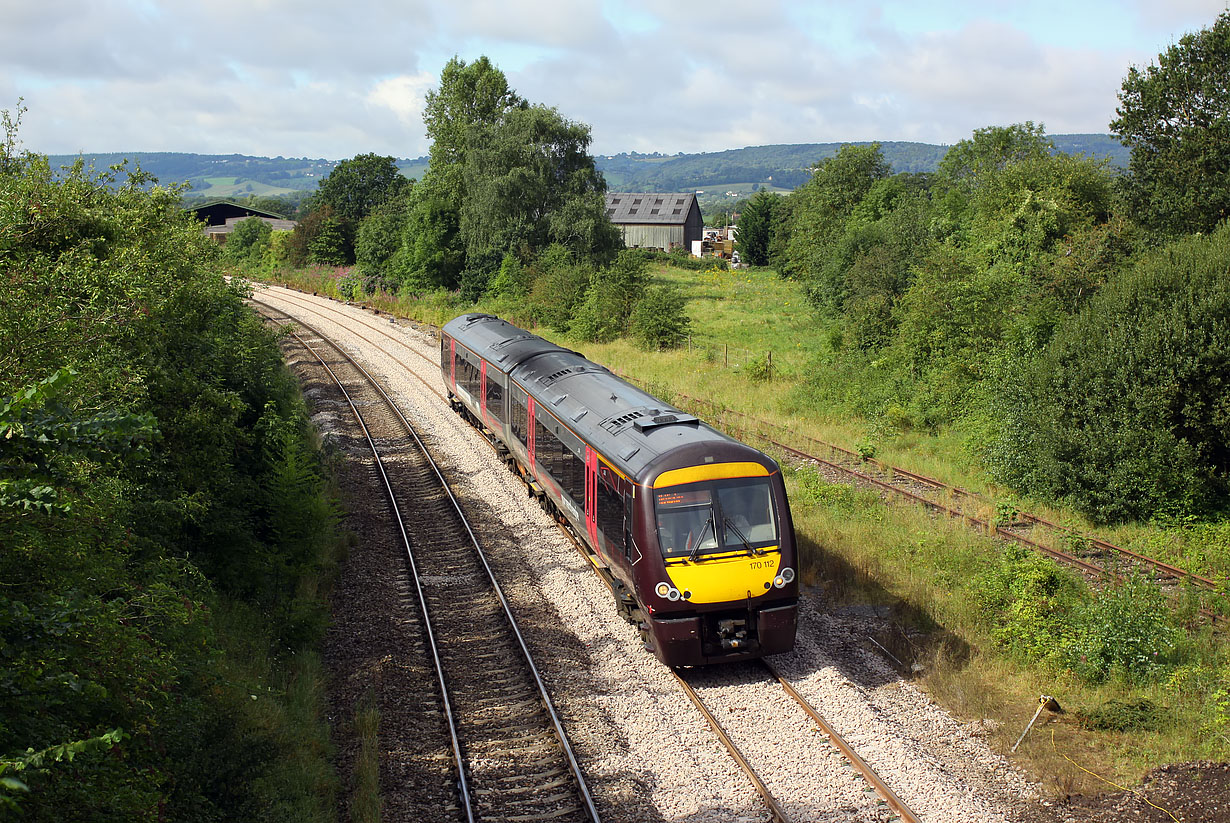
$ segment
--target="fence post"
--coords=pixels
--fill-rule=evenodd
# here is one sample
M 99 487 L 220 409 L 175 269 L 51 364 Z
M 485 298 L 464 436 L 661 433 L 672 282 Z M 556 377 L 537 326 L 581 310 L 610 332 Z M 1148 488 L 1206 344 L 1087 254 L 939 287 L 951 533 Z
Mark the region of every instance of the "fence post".
M 724 367 L 729 367 L 729 344 L 724 342 Z
M 767 368 L 768 380 L 772 381 L 773 370 L 772 365 L 772 351 L 770 350 L 767 355 Z

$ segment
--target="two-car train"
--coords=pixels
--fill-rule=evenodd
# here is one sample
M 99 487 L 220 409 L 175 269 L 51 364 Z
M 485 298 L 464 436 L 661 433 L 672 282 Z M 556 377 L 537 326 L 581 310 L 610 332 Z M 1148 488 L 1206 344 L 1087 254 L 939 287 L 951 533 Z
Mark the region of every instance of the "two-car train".
M 489 314 L 467 314 L 450 321 L 441 332 L 440 365 L 453 407 L 486 432 L 507 461 L 545 505 L 567 521 L 586 547 L 591 561 L 612 587 L 624 616 L 636 623 L 658 659 L 669 665 L 698 665 L 785 652 L 794 647 L 797 613 L 797 563 L 793 527 L 779 467 L 774 460 L 622 380 L 603 367 Z

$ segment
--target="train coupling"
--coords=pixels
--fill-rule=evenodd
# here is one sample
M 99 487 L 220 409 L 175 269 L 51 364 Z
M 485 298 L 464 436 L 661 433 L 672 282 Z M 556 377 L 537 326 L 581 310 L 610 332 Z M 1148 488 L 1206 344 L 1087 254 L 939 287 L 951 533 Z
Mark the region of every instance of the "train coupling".
M 748 644 L 747 620 L 735 618 L 727 618 L 717 621 L 717 632 L 721 647 L 725 651 L 743 650 Z

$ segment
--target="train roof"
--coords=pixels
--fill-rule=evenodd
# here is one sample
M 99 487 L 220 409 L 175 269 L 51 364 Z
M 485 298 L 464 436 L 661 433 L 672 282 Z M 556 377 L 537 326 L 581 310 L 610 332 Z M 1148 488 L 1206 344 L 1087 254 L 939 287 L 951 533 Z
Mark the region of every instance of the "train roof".
M 570 352 L 568 350 L 490 314 L 472 313 L 455 318 L 443 327 L 443 331 L 466 346 L 505 373 L 527 358 L 546 352 Z
M 665 468 L 657 459 L 672 452 L 686 452 L 690 461 L 703 462 L 706 458 L 720 462 L 754 461 L 776 470 L 776 463 L 766 455 L 712 428 L 692 415 L 657 398 L 571 350 L 555 345 L 491 315 L 465 315 L 445 325 L 444 331 L 498 367 L 522 385 L 539 406 L 546 409 L 636 483 L 651 484 L 659 468 Z M 502 364 L 491 355 L 509 354 Z

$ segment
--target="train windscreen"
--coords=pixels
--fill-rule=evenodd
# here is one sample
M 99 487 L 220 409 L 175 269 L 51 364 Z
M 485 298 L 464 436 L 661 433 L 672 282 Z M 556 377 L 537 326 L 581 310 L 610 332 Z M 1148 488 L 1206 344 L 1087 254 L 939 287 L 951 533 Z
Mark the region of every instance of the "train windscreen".
M 657 491 L 655 497 L 659 546 L 665 558 L 694 558 L 707 554 L 742 550 L 755 553 L 778 544 L 777 526 L 772 501 L 772 492 L 767 478 L 737 478 L 676 486 Z

